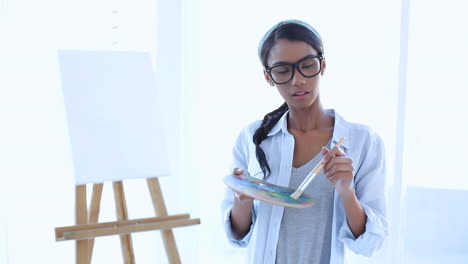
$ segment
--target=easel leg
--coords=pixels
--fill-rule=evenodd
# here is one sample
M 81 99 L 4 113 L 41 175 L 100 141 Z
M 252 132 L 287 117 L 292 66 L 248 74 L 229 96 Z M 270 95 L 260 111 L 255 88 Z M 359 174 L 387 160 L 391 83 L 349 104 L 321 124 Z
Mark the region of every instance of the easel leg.
M 114 196 L 115 198 L 118 220 L 128 220 L 128 216 L 123 187 L 122 181 L 113 182 Z M 124 260 L 126 264 L 135 264 L 132 242 L 131 235 L 127 234 L 128 235 L 120 235 L 121 244 L 123 255 Z
M 165 204 L 163 198 L 158 178 L 148 178 L 147 182 L 150 192 L 154 208 L 156 212 L 156 216 L 168 216 Z M 167 229 L 165 230 L 161 230 L 162 237 L 164 242 L 164 244 L 169 261 L 172 264 L 179 264 L 181 263 L 174 237 L 173 233 L 171 229 Z
M 77 225 L 82 224 L 86 224 L 88 220 L 87 206 L 86 195 L 86 185 L 80 185 L 75 187 L 75 211 L 76 223 Z M 76 264 L 89 264 L 89 251 L 88 240 L 76 240 Z
M 95 184 L 93 185 L 93 189 L 90 207 L 89 210 L 89 216 L 88 223 L 93 224 L 93 223 L 97 223 L 99 215 L 103 186 L 102 182 L 101 184 Z M 89 256 L 89 263 L 91 263 L 93 251 L 94 243 L 95 239 L 90 239 L 88 243 L 89 249 L 88 248 Z

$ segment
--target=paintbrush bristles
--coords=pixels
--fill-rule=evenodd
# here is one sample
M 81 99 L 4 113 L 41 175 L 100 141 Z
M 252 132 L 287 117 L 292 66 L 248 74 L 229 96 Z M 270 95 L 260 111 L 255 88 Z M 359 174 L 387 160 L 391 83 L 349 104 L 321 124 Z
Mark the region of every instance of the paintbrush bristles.
M 290 197 L 296 200 L 298 199 L 303 192 L 304 191 L 302 191 L 299 189 L 297 189 Z

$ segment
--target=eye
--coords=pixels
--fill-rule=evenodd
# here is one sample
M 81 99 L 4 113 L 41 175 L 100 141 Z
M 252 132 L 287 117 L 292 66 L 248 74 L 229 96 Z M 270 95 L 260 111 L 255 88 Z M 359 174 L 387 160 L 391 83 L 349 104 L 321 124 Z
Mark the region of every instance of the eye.
M 272 73 L 275 74 L 281 75 L 284 74 L 288 74 L 290 71 L 290 67 L 287 65 L 282 65 L 280 66 L 275 67 L 272 69 Z
M 314 67 L 317 61 L 315 60 L 317 59 L 310 59 L 303 61 L 301 64 L 301 68 L 304 69 L 308 69 Z

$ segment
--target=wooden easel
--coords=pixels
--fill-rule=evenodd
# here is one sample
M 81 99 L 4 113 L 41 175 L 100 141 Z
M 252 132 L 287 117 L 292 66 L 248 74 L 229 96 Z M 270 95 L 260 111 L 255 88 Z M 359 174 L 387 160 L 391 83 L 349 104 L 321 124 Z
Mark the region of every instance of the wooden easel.
M 200 219 L 191 219 L 189 214 L 185 214 L 168 216 L 158 178 L 148 178 L 147 182 L 156 216 L 152 218 L 133 219 L 133 220 L 128 219 L 127 209 L 122 181 L 112 181 L 117 214 L 117 221 L 111 222 L 98 223 L 98 220 L 103 184 L 94 184 L 92 194 L 89 211 L 87 210 L 86 191 L 86 185 L 77 185 L 75 191 L 75 203 L 76 225 L 56 228 L 56 241 L 76 240 L 76 264 L 87 264 L 91 263 L 94 241 L 95 237 L 114 235 L 120 235 L 121 246 L 124 263 L 129 264 L 135 263 L 131 235 L 131 233 L 145 231 L 156 230 L 160 229 L 169 263 L 181 263 L 172 230 L 171 228 L 200 224 Z

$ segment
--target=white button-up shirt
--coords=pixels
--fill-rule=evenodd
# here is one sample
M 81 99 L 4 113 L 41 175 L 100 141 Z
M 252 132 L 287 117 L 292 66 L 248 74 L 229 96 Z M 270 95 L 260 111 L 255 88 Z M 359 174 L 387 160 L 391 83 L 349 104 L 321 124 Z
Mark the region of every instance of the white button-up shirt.
M 332 225 L 331 252 L 330 263 L 344 263 L 345 245 L 355 253 L 370 256 L 381 247 L 387 234 L 388 225 L 386 219 L 386 186 L 384 148 L 381 138 L 367 126 L 347 122 L 342 117 L 335 113 L 335 120 L 331 148 L 343 137 L 347 137 L 342 146 L 343 151 L 352 159 L 355 173 L 353 183 L 356 194 L 365 212 L 367 219 L 364 233 L 355 239 L 347 223 L 345 209 L 337 192 L 334 193 L 334 203 Z M 249 263 L 263 263 L 270 264 L 275 263 L 276 249 L 284 207 L 255 200 L 252 212 L 252 222 L 249 233 L 241 240 L 234 239 L 231 228 L 230 215 L 234 197 L 232 191 L 227 187 L 222 207 L 225 228 L 228 239 L 234 245 L 240 247 L 249 247 Z M 267 138 L 260 144 L 266 155 L 271 171 L 267 181 L 277 185 L 288 186 L 292 170 L 294 147 L 294 138 L 287 130 L 287 114 L 286 112 L 269 133 Z M 233 168 L 243 168 L 245 174 L 259 178 L 264 178 L 255 154 L 255 147 L 252 138 L 261 121 L 256 121 L 244 128 L 240 134 L 233 149 Z

